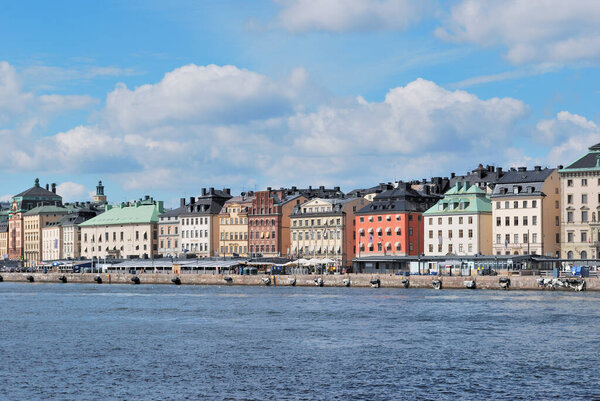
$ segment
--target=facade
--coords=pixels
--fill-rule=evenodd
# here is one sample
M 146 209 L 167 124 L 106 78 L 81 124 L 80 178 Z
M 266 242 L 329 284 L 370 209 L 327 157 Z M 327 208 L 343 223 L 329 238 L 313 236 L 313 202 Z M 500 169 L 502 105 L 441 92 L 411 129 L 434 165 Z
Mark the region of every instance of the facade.
M 80 224 L 81 232 L 81 256 L 85 258 L 125 258 L 129 259 L 146 258 L 155 258 L 158 254 L 158 216 L 164 212 L 163 203 L 147 196 L 139 201 L 124 203 L 117 207 L 106 206 L 105 212 Z
M 86 204 L 86 206 L 76 210 L 72 213 L 62 218 L 59 223 L 62 231 L 62 253 L 59 259 L 77 259 L 81 258 L 81 229 L 80 224 L 95 217 L 99 214 L 103 212 L 104 209 L 98 208 L 93 205 Z
M 533 254 L 543 256 L 560 256 L 560 178 L 557 170 L 535 166 L 533 170 L 528 170 L 524 167 L 508 170 L 498 182 L 491 197 L 492 202 L 493 236 L 493 254 L 498 255 L 516 255 Z
M 159 221 L 158 225 L 159 229 L 159 254 L 165 257 L 178 257 L 181 252 L 179 245 L 180 241 L 180 234 L 179 230 L 180 224 L 179 217 L 185 210 L 185 198 L 180 199 L 180 207 L 176 209 L 167 211 L 159 216 Z
M 298 205 L 307 201 L 306 197 L 297 193 L 291 193 L 281 190 L 272 190 L 269 188 L 265 191 L 260 191 L 256 192 L 248 214 L 249 235 L 248 244 L 250 257 L 275 257 L 290 256 L 291 252 L 290 241 L 290 215 L 294 206 Z
M 559 170 L 561 190 L 561 257 L 567 259 L 577 259 L 600 258 L 600 143 L 590 147 L 587 153 L 566 167 Z
M 422 213 L 437 201 L 439 197 L 420 193 L 413 189 L 410 183 L 387 184 L 384 190 L 375 196 L 372 203 L 368 204 L 356 212 L 355 222 L 356 234 L 355 246 L 359 257 L 377 255 L 396 255 L 400 256 L 417 255 L 423 253 L 423 222 Z
M 490 199 L 484 189 L 480 188 L 478 184 L 473 184 L 466 182 L 458 181 L 451 189 L 446 192 L 445 196 L 423 214 L 425 220 L 424 231 L 425 255 L 430 256 L 492 254 L 492 208 Z
M 8 255 L 11 260 L 22 260 L 24 257 L 24 229 L 23 214 L 28 211 L 39 206 L 51 205 L 58 206 L 62 206 L 62 197 L 56 194 L 56 184 L 52 184 L 51 192 L 46 184 L 46 189 L 40 187 L 39 181 L 36 177 L 33 187 L 13 197 L 11 204 L 11 209 L 9 215 L 8 248 Z
M 24 254 L 25 266 L 34 267 L 43 261 L 43 229 L 52 223 L 56 222 L 73 210 L 60 206 L 40 206 L 23 213 Z
M 4 260 L 8 259 L 8 236 L 9 224 L 8 220 L 3 220 L 5 221 L 0 221 L 0 260 Z
M 290 216 L 291 226 L 291 242 L 292 254 L 297 257 L 308 258 L 328 258 L 334 260 L 337 267 L 345 267 L 350 266 L 356 254 L 355 243 L 355 213 L 370 202 L 362 197 L 343 199 L 326 199 L 316 198 L 294 207 Z
M 63 243 L 62 239 L 63 235 L 63 231 L 60 218 L 58 221 L 49 223 L 44 227 L 42 229 L 42 261 L 47 261 L 58 260 L 62 258 L 63 250 Z
M 233 197 L 224 204 L 219 217 L 219 256 L 229 257 L 236 256 L 248 257 L 248 213 L 255 198 L 251 192 L 249 197 L 244 195 Z
M 181 239 L 180 237 L 181 253 L 185 254 L 189 253 L 194 254 L 198 257 L 207 257 L 218 256 L 219 252 L 219 215 L 223 206 L 227 200 L 231 198 L 230 189 L 219 190 L 202 188 L 202 194 L 199 198 L 190 197 L 190 203 L 185 206 L 185 211 L 179 216 Z

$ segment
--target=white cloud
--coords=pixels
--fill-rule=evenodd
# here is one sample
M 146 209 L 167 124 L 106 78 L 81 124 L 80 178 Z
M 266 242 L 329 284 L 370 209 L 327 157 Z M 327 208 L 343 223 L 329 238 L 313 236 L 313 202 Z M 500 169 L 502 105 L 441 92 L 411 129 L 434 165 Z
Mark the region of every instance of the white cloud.
M 596 0 L 580 0 L 568 2 L 561 0 L 464 0 L 452 8 L 449 15 L 441 26 L 435 31 L 439 38 L 452 41 L 475 43 L 482 46 L 492 46 L 501 45 L 507 47 L 507 58 L 515 64 L 534 63 L 565 63 L 584 60 L 597 60 L 600 53 L 600 3 Z
M 560 111 L 554 119 L 540 121 L 537 125 L 536 133 L 538 141 L 545 143 L 551 146 L 550 150 L 547 157 L 547 161 L 552 165 L 567 165 L 573 162 L 578 158 L 585 154 L 590 146 L 600 143 L 600 127 L 593 122 L 579 115 L 570 113 L 566 111 Z
M 354 31 L 404 30 L 421 19 L 431 8 L 433 1 L 427 0 L 416 1 L 404 0 L 275 0 L 282 7 L 276 19 L 276 24 L 293 33 L 304 33 L 312 31 L 323 31 L 340 33 Z
M 14 195 L 7 195 L 9 194 L 0 196 L 0 202 L 10 202 L 12 199 Z
M 57 186 L 56 190 L 58 195 L 62 196 L 64 202 L 83 201 L 90 200 L 89 196 L 91 192 L 85 186 L 78 183 L 72 182 L 63 182 Z

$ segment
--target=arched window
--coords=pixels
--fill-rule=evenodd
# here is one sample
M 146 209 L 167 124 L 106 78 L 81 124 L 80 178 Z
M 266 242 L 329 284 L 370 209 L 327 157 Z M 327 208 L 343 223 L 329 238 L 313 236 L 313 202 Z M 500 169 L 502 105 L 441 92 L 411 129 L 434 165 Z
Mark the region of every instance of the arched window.
M 568 251 L 567 255 L 567 259 L 573 259 L 573 251 Z
M 587 253 L 584 249 L 584 251 L 581 251 L 581 259 L 587 259 Z

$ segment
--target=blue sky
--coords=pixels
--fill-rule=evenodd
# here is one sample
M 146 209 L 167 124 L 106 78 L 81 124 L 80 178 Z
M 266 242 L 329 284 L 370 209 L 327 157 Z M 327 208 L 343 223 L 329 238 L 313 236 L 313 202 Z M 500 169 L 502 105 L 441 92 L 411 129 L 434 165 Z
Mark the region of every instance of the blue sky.
M 0 200 L 27 188 L 38 175 L 42 182 L 56 182 L 66 200 L 86 200 L 99 178 L 105 182 L 110 200 L 123 201 L 148 194 L 174 204 L 179 197 L 197 195 L 202 187 L 231 187 L 236 192 L 273 186 L 340 185 L 346 190 L 391 180 L 463 173 L 481 163 L 508 166 L 566 164 L 600 140 L 599 115 L 600 2 L 588 0 L 482 1 L 334 0 L 261 0 L 253 1 L 38 1 L 6 3 L 0 18 Z

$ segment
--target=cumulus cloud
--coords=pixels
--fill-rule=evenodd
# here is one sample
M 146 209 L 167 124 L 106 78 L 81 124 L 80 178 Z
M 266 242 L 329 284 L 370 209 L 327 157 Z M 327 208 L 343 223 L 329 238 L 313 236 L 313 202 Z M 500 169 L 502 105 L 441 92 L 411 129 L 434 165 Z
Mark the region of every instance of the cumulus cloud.
M 91 191 L 87 189 L 84 185 L 78 183 L 72 182 L 63 182 L 57 186 L 57 193 L 62 197 L 64 202 L 83 201 L 90 200 L 90 195 Z
M 0 129 L 4 125 L 20 134 L 28 134 L 35 127 L 46 122 L 51 118 L 64 111 L 85 109 L 96 103 L 96 99 L 86 95 L 60 95 L 54 94 L 38 95 L 24 90 L 22 82 L 15 68 L 6 62 L 0 60 Z
M 521 0 L 464 0 L 454 6 L 443 23 L 436 31 L 437 36 L 448 41 L 473 43 L 483 46 L 492 46 L 501 45 L 507 48 L 507 58 L 515 64 L 534 63 L 565 63 L 584 60 L 597 60 L 600 53 L 600 2 L 593 0 L 581 0 L 570 2 L 559 0 L 539 0 L 535 1 Z
M 292 33 L 304 33 L 312 31 L 322 31 L 339 33 L 346 32 L 394 30 L 404 30 L 421 19 L 432 7 L 433 1 L 427 0 L 420 1 L 400 0 L 275 0 L 281 7 L 275 23 Z
M 600 143 L 600 126 L 582 116 L 565 111 L 561 111 L 552 119 L 540 121 L 537 125 L 536 130 L 537 139 L 543 141 L 551 146 L 547 159 L 551 165 L 568 165 L 587 152 L 588 148 L 593 145 Z

